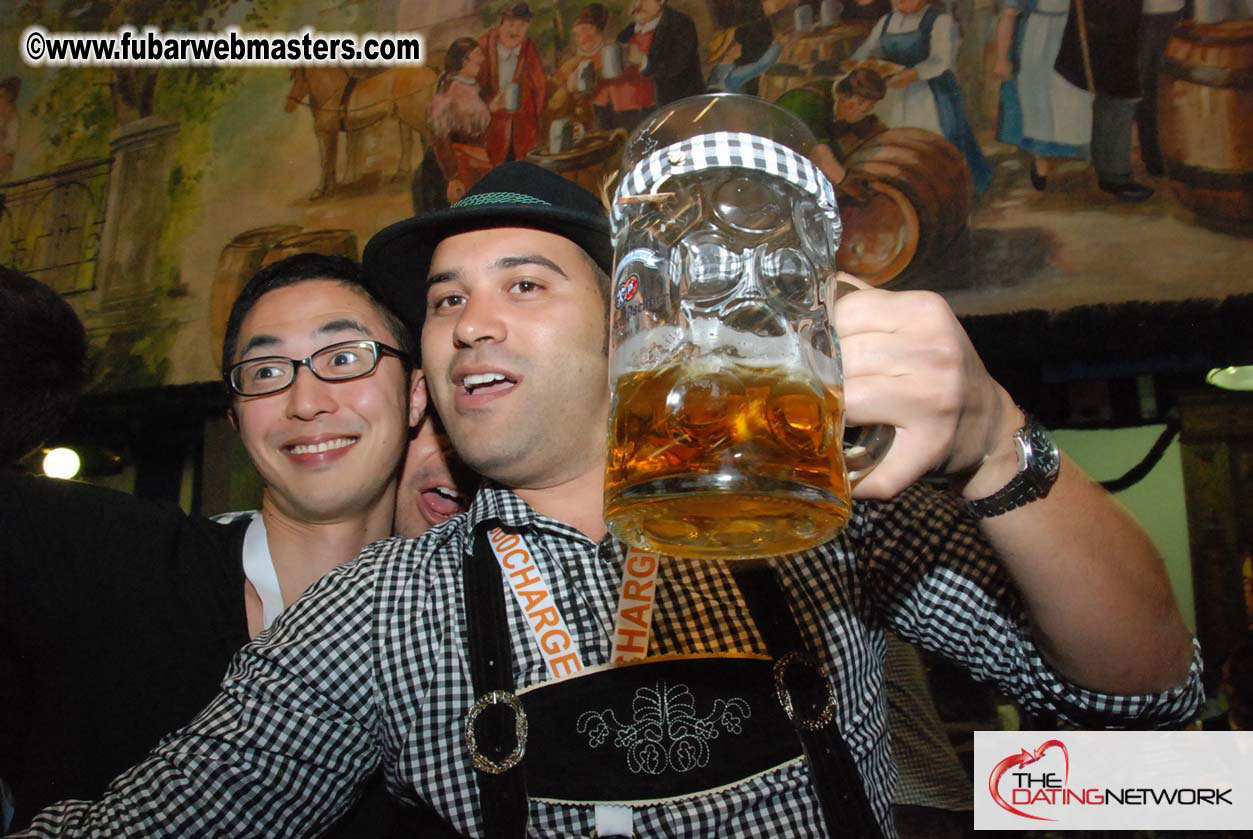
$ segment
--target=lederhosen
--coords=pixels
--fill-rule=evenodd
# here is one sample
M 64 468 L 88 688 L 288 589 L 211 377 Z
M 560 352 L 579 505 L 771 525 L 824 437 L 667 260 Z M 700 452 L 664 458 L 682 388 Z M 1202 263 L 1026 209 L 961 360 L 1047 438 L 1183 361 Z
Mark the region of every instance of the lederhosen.
M 499 548 L 504 531 L 492 520 L 476 529 L 473 554 L 463 566 L 470 663 L 476 701 L 467 718 L 467 744 L 475 767 L 485 833 L 491 839 L 525 837 L 530 797 L 555 804 L 644 807 L 709 793 L 801 759 L 807 763 L 829 836 L 882 837 L 855 762 L 836 724 L 833 685 L 806 650 L 801 633 L 773 571 L 759 566 L 734 575 L 769 655 L 672 655 L 598 667 L 515 692 L 510 635 L 500 556 L 489 541 L 489 531 Z

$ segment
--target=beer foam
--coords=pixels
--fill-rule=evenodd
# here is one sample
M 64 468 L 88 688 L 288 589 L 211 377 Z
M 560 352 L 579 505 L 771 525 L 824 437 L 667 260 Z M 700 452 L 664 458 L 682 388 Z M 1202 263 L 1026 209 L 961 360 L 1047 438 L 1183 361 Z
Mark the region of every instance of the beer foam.
M 802 366 L 799 340 L 795 333 L 789 332 L 779 336 L 764 336 L 732 328 L 717 318 L 693 318 L 689 323 L 689 332 L 692 343 L 703 352 L 717 353 L 723 356 L 751 363 L 751 366 L 764 366 L 784 368 Z
M 616 346 L 613 353 L 611 372 L 611 379 L 615 379 L 632 372 L 657 368 L 681 357 L 680 350 L 684 343 L 683 330 L 675 326 L 662 326 L 638 332 Z
M 638 333 L 616 346 L 611 374 L 613 380 L 632 372 L 656 369 L 677 363 L 697 360 L 717 366 L 736 363 L 754 367 L 807 370 L 798 336 L 792 332 L 779 336 L 764 336 L 733 329 L 716 318 L 692 318 L 685 327 L 661 326 Z

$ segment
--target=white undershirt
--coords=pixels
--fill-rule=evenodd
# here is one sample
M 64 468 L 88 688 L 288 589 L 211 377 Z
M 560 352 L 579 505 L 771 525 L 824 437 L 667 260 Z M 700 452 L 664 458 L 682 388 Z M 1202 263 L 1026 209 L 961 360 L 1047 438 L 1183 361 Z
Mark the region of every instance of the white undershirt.
M 285 609 L 277 574 L 269 548 L 263 516 L 258 512 L 252 517 L 245 534 L 243 549 L 243 569 L 245 577 L 251 584 L 261 600 L 263 609 L 262 628 L 266 630 Z
M 514 81 L 515 74 L 520 54 L 520 46 L 506 47 L 497 43 L 496 47 L 499 76 L 499 83 L 501 87 Z
M 636 24 L 632 34 L 645 34 L 651 32 L 656 29 L 659 24 L 661 19 L 661 14 L 646 23 L 642 24 Z

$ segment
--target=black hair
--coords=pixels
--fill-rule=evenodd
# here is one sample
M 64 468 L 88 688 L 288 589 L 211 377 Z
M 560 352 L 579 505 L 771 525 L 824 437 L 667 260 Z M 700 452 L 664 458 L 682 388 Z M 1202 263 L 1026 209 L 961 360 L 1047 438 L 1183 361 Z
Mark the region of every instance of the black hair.
M 444 68 L 437 80 L 436 87 L 437 92 L 444 92 L 450 85 L 453 78 L 464 66 L 468 57 L 479 45 L 476 39 L 468 37 L 462 37 L 453 41 L 446 50 Z
M 78 316 L 62 296 L 47 286 L 14 269 L 0 266 L 0 391 L 4 396 L 4 408 L 0 412 L 0 467 L 13 464 L 56 434 L 71 413 L 88 378 L 86 332 Z
M 533 19 L 533 14 L 526 2 L 518 2 L 502 10 L 501 16 L 502 20 L 509 18 L 525 20 L 529 21 Z
M 591 25 L 596 29 L 603 32 L 607 27 L 609 19 L 609 13 L 607 8 L 602 4 L 598 2 L 594 2 L 586 5 L 582 10 L 573 25 L 578 25 L 582 23 L 587 23 Z
M 222 371 L 224 375 L 234 362 L 240 328 L 248 313 L 265 294 L 281 288 L 315 280 L 330 280 L 353 289 L 368 300 L 382 316 L 397 349 L 401 350 L 412 364 L 418 365 L 418 353 L 415 339 L 411 331 L 397 315 L 365 285 L 362 266 L 354 260 L 343 257 L 312 253 L 304 253 L 288 257 L 263 268 L 254 275 L 243 288 L 233 305 L 226 327 L 222 353 Z

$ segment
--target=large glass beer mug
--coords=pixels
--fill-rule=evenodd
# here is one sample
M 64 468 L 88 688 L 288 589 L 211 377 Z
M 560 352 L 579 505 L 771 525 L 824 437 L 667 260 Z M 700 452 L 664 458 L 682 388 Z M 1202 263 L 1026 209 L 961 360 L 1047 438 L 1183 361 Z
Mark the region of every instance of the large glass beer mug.
M 841 361 L 831 320 L 836 290 L 836 257 L 841 227 L 832 186 L 807 157 L 816 140 L 796 117 L 756 97 L 721 94 L 688 98 L 661 109 L 639 126 L 627 144 L 611 209 L 615 254 L 610 326 L 611 407 L 605 517 L 610 531 L 627 543 L 667 555 L 701 559 L 753 559 L 803 550 L 833 538 L 849 519 L 851 485 L 875 465 L 891 443 L 891 428 L 861 429 L 854 444 L 845 443 Z

